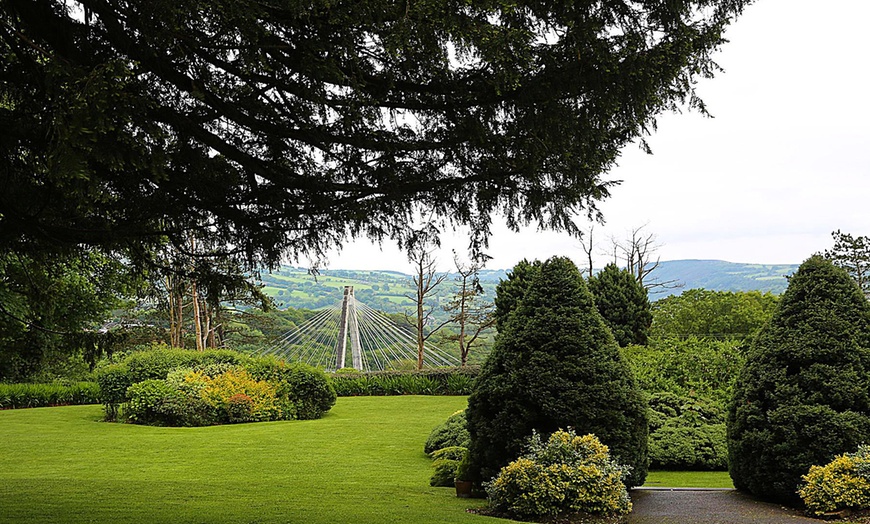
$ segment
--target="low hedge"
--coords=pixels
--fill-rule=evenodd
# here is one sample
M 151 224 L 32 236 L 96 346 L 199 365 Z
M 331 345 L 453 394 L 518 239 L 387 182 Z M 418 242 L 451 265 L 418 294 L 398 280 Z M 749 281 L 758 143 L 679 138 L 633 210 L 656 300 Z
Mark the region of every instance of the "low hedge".
M 332 382 L 338 396 L 375 396 L 398 395 L 467 395 L 471 393 L 473 384 L 480 371 L 480 366 L 467 366 L 465 367 L 439 368 L 419 370 L 399 371 L 382 371 L 362 373 L 344 370 L 331 374 Z
M 67 405 L 95 404 L 100 402 L 100 393 L 99 384 L 92 382 L 80 382 L 70 384 L 48 383 L 41 383 L 0 384 L 0 409 L 9 409 Z

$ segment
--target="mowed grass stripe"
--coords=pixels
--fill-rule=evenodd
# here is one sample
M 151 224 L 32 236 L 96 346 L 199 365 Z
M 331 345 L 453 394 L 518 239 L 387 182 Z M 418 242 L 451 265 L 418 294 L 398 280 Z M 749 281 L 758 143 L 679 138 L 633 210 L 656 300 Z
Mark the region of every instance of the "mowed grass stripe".
M 0 522 L 212 522 L 283 523 L 482 522 L 491 520 L 464 511 L 483 502 L 456 499 L 451 489 L 427 487 L 432 463 L 421 450 L 430 429 L 467 403 L 464 397 L 343 397 L 322 420 L 279 422 L 199 428 L 158 428 L 98 422 L 102 414 L 99 405 L 1 411 L 0 420 Z

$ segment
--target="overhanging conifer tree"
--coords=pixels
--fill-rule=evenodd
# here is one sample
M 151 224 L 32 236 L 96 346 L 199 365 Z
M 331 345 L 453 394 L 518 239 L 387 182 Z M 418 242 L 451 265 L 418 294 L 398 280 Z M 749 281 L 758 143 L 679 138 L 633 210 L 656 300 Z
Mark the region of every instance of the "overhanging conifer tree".
M 487 480 L 522 453 L 525 440 L 534 430 L 545 435 L 562 428 L 574 427 L 578 434 L 595 433 L 619 461 L 632 467 L 628 485 L 642 485 L 646 475 L 648 429 L 645 403 L 611 333 L 604 323 L 576 266 L 567 258 L 553 258 L 540 265 L 519 300 L 499 325 L 500 332 L 469 400 L 468 423 L 471 437 L 470 452 L 472 474 L 478 482 Z
M 793 276 L 771 320 L 761 331 L 753 344 L 745 366 L 739 377 L 728 415 L 728 438 L 730 473 L 736 487 L 765 499 L 796 503 L 798 484 L 811 465 L 828 463 L 836 454 L 853 451 L 870 437 L 870 304 L 846 272 L 818 255 L 804 262 Z

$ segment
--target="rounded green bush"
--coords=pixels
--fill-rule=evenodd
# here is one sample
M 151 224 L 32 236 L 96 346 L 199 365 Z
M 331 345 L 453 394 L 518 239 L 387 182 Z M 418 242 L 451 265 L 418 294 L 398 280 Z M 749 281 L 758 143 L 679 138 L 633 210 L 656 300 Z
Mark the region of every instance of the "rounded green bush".
M 770 321 L 755 339 L 737 383 L 728 414 L 729 469 L 735 486 L 760 498 L 798 504 L 798 485 L 810 466 L 827 462 L 836 455 L 858 447 L 870 434 L 870 329 L 870 304 L 846 272 L 818 255 L 804 262 L 793 276 Z
M 618 464 L 610 457 L 608 448 L 593 435 L 578 436 L 572 430 L 564 431 L 559 430 L 551 435 L 545 443 L 537 433 L 530 439 L 528 452 L 502 469 L 492 482 L 484 483 L 492 510 L 521 518 L 533 518 L 566 514 L 581 513 L 597 515 L 616 515 L 631 512 L 631 502 L 623 480 L 628 475 L 628 469 Z
M 293 406 L 296 418 L 304 420 L 321 418 L 336 403 L 337 395 L 329 378 L 324 371 L 302 363 L 289 363 L 269 357 L 259 357 L 244 365 L 246 369 L 259 379 L 272 381 L 278 384 L 278 397 L 286 397 Z
M 100 402 L 103 403 L 107 420 L 116 420 L 118 415 L 119 406 L 127 401 L 127 393 L 128 389 L 133 383 L 129 370 L 126 364 L 119 363 L 105 366 L 97 370 L 95 374 L 95 378 L 100 390 L 99 394 Z
M 437 487 L 452 487 L 456 478 L 459 465 L 463 459 L 467 454 L 467 448 L 459 446 L 452 446 L 432 452 L 430 456 L 433 460 L 433 464 L 434 472 L 430 480 L 430 486 Z
M 435 427 L 430 434 L 424 446 L 424 452 L 430 454 L 440 449 L 457 446 L 467 448 L 469 444 L 469 435 L 467 427 L 466 410 L 461 410 L 453 414 L 444 422 Z
M 188 400 L 183 393 L 173 387 L 164 380 L 150 379 L 133 384 L 128 389 L 127 395 L 129 400 L 124 411 L 125 416 L 132 422 L 141 424 L 179 426 L 185 425 L 183 413 Z

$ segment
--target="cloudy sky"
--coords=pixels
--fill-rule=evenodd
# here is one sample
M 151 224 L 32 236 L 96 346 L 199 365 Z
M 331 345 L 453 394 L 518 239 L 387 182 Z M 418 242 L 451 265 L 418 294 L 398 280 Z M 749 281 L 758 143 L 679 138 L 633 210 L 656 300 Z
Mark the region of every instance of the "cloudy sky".
M 714 79 L 699 83 L 698 91 L 715 118 L 705 118 L 693 113 L 661 116 L 657 132 L 647 140 L 655 152 L 649 156 L 630 145 L 607 178 L 624 181 L 601 206 L 607 223 L 596 226 L 593 239 L 599 244 L 596 266 L 606 264 L 610 236 L 621 238 L 638 226 L 657 236 L 661 260 L 708 259 L 756 263 L 798 263 L 814 253 L 831 246 L 830 232 L 837 229 L 857 235 L 870 235 L 870 44 L 865 27 L 870 17 L 870 3 L 859 0 L 758 0 L 727 30 L 729 41 L 715 59 L 726 70 Z M 529 230 L 516 235 L 498 227 L 489 249 L 491 269 L 510 268 L 520 259 L 565 255 L 580 261 L 584 256 L 578 241 L 563 235 Z M 341 253 L 330 255 L 329 269 L 388 269 L 411 272 L 405 256 L 389 244 L 379 248 L 365 241 L 347 245 Z M 444 270 L 449 269 L 452 247 L 462 252 L 468 243 L 459 235 L 444 239 L 444 248 L 439 256 Z

